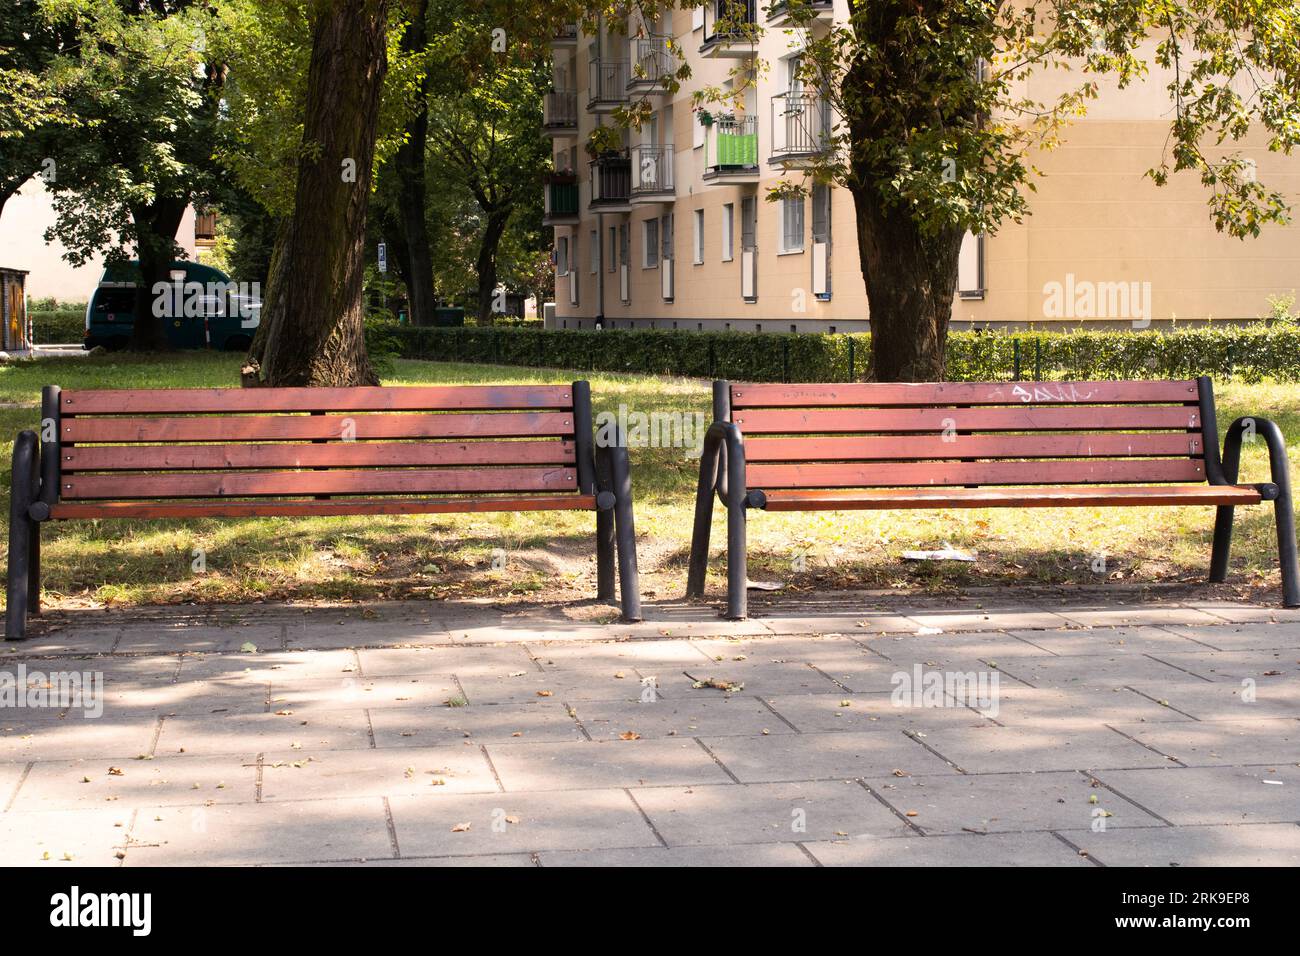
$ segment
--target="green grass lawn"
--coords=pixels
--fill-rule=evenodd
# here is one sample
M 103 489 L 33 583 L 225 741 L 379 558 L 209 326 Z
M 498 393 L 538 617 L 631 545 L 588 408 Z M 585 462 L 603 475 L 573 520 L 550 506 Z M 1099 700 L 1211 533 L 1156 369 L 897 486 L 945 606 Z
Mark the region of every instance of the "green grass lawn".
M 587 513 L 161 521 L 84 521 L 46 525 L 43 576 L 47 605 L 72 606 L 279 599 L 342 600 L 476 596 L 539 599 L 584 599 L 594 593 L 593 516 Z M 1213 509 L 1159 507 L 750 514 L 751 579 L 785 581 L 792 589 L 845 587 L 945 589 L 1026 581 L 1042 584 L 1203 580 L 1208 565 Z M 164 356 L 52 359 L 0 367 L 0 439 L 4 440 L 3 513 L 8 518 L 8 457 L 17 431 L 38 426 L 39 388 L 49 382 L 68 388 L 237 386 L 241 356 L 193 353 Z M 686 448 L 635 448 L 632 453 L 643 593 L 669 599 L 683 594 L 698 462 Z M 703 381 L 632 375 L 590 375 L 597 410 L 709 411 L 709 389 Z M 1239 508 L 1230 581 L 1249 587 L 1277 587 L 1278 576 L 1271 507 Z M 1247 413 L 1275 419 L 1293 446 L 1300 429 L 1300 386 L 1227 384 L 1218 387 L 1220 424 Z M 570 381 L 582 373 L 400 360 L 386 384 Z M 979 552 L 975 564 L 918 565 L 898 559 L 903 550 L 938 547 L 944 543 Z M 1242 480 L 1268 480 L 1267 454 L 1261 442 L 1245 447 Z M 724 515 L 716 509 L 711 589 L 722 589 Z M 205 551 L 206 572 L 192 571 L 194 549 Z M 506 567 L 494 570 L 492 556 L 500 548 L 506 553 Z

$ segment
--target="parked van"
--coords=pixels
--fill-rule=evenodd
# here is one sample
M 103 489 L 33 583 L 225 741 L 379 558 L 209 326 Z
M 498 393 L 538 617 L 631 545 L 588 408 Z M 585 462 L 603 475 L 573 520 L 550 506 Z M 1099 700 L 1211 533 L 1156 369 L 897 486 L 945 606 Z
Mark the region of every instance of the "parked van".
M 232 282 L 225 273 L 210 266 L 188 261 L 173 261 L 170 273 L 171 285 L 149 297 L 173 348 L 247 351 L 260 319 L 260 297 L 257 291 Z M 141 276 L 138 261 L 107 265 L 99 284 L 87 304 L 83 348 L 90 349 L 100 345 L 113 351 L 127 346 L 134 328 L 136 292 Z

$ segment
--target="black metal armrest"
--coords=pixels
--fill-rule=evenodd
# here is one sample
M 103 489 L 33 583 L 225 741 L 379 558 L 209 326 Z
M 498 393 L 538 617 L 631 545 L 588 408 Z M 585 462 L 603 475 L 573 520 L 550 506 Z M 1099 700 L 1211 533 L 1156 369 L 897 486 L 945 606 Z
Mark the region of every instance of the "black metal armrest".
M 1217 475 L 1212 473 L 1208 475 L 1211 484 L 1225 484 L 1234 485 L 1238 483 L 1241 448 L 1247 434 L 1262 436 L 1267 446 L 1269 454 L 1271 482 L 1254 484 L 1265 500 L 1290 499 L 1291 495 L 1289 462 L 1284 437 L 1279 427 L 1271 420 L 1253 416 L 1244 416 L 1232 422 L 1225 435 L 1221 466 Z

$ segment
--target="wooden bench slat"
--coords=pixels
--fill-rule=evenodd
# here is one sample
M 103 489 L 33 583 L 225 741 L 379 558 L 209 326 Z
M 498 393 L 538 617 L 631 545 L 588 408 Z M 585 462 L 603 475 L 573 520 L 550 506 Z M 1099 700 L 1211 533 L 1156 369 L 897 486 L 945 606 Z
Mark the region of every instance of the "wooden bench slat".
M 51 517 L 55 519 L 151 518 L 228 518 L 274 516 L 305 516 L 513 512 L 567 510 L 594 510 L 596 502 L 594 495 L 571 495 L 475 498 L 348 500 L 177 502 L 133 502 L 61 503 L 51 506 Z
M 1050 460 L 1014 461 L 835 464 L 758 464 L 747 467 L 747 484 L 751 489 L 786 488 L 872 487 L 1121 483 L 1126 482 L 1145 483 L 1205 480 L 1204 461 L 1191 459 L 1089 459 L 1061 461 Z
M 1122 487 L 1082 487 L 1072 488 L 1040 487 L 966 489 L 962 488 L 885 489 L 856 493 L 841 491 L 777 491 L 767 494 L 766 511 L 818 511 L 973 508 L 998 507 L 1141 506 L 1173 505 L 1204 506 L 1256 504 L 1262 499 L 1254 487 L 1204 486 Z
M 1013 407 L 858 409 L 763 409 L 733 413 L 732 419 L 746 436 L 751 434 L 941 432 L 948 428 L 964 431 L 1031 431 L 1074 430 L 1078 431 L 1162 429 L 1199 430 L 1200 410 L 1194 407 L 1136 405 L 1077 407 L 1041 406 L 1026 408 Z
M 1091 381 L 1083 382 L 876 383 L 818 384 L 736 384 L 731 387 L 732 409 L 749 408 L 857 406 L 997 405 L 1149 403 L 1173 402 L 1194 403 L 1199 399 L 1196 381 Z
M 62 415 L 271 412 L 309 412 L 528 409 L 571 409 L 572 387 L 531 385 L 513 386 L 484 385 L 480 386 L 431 386 L 322 388 L 147 389 L 103 390 L 73 390 L 61 392 L 60 407 Z
M 572 468 L 558 467 L 527 468 L 423 470 L 240 472 L 148 474 L 73 475 L 61 481 L 63 499 L 137 499 L 246 497 L 269 496 L 398 494 L 554 491 L 576 489 L 576 471 Z
M 94 471 L 136 471 L 332 467 L 391 466 L 435 466 L 576 464 L 574 441 L 549 441 L 381 443 L 331 442 L 327 444 L 278 444 L 127 446 L 84 446 L 61 449 L 63 473 Z
M 750 438 L 744 443 L 747 463 L 791 461 L 951 459 L 956 458 L 1068 458 L 1150 456 L 1199 456 L 1203 452 L 1201 435 L 1178 433 L 1106 433 L 1100 434 L 1036 434 L 1028 441 L 1019 436 L 996 434 L 956 434 L 950 441 L 939 435 L 902 435 L 859 437 Z
M 63 418 L 59 436 L 64 443 L 126 442 L 216 442 L 339 439 L 349 427 L 357 440 L 421 438 L 474 438 L 537 437 L 573 435 L 573 414 L 560 412 L 521 413 L 509 412 L 497 414 L 360 414 L 353 416 L 266 415 L 262 416 L 125 418 Z

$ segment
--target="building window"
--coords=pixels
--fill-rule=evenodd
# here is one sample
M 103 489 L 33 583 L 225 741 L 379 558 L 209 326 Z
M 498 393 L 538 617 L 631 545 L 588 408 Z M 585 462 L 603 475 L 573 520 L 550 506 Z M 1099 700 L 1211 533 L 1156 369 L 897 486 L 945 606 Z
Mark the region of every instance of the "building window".
M 558 237 L 556 251 L 556 267 L 557 275 L 564 276 L 568 274 L 569 270 L 569 241 L 568 237 Z
M 646 269 L 657 268 L 659 261 L 659 222 L 656 217 L 643 221 L 643 258 L 642 267 Z
M 703 264 L 704 260 L 704 213 L 703 209 L 696 209 L 693 215 L 694 226 L 693 243 L 693 263 L 697 265 Z
M 734 257 L 734 204 L 728 203 L 723 205 L 722 214 L 722 261 L 732 261 Z
M 598 232 L 595 230 L 590 230 L 590 272 L 593 274 L 598 273 L 600 262 L 600 246 Z
M 805 201 L 803 196 L 784 198 L 781 203 L 781 227 L 779 249 L 780 254 L 799 253 L 804 252 L 805 212 Z
M 618 231 L 616 227 L 612 226 L 608 229 L 609 235 L 609 249 L 608 270 L 611 274 L 616 271 L 619 258 L 619 252 Z
M 979 300 L 985 297 L 984 274 L 984 236 L 968 232 L 964 235 L 959 255 L 957 291 L 960 299 L 971 300 Z

